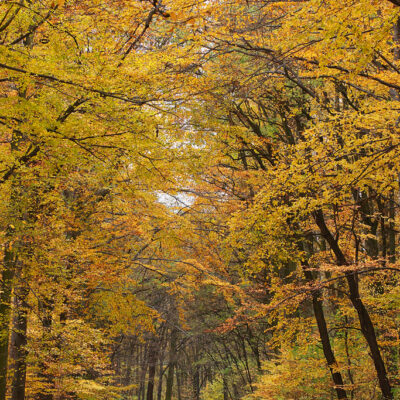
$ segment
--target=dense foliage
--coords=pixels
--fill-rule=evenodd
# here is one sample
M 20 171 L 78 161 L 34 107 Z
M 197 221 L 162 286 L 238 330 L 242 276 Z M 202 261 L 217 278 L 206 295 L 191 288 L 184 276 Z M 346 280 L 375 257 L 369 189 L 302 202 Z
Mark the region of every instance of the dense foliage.
M 400 397 L 400 268 L 399 264 L 400 188 L 400 0 L 335 1 L 331 0 L 213 0 L 193 3 L 181 0 L 3 0 L 0 4 L 0 188 L 1 277 L 0 306 L 0 400 L 103 399 L 170 400 L 395 399 Z

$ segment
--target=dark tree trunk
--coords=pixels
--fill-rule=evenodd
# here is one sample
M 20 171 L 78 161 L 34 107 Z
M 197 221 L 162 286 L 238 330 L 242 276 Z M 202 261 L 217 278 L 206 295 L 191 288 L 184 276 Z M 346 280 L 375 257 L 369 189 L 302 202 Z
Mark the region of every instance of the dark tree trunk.
M 156 343 L 154 338 L 152 338 L 149 347 L 149 354 L 148 358 L 149 366 L 148 383 L 147 388 L 147 393 L 146 400 L 153 400 L 154 386 L 154 381 L 155 377 L 158 354 L 157 343 Z
M 396 230 L 394 220 L 395 222 L 395 204 L 394 193 L 392 192 L 390 196 L 389 203 L 389 241 L 389 247 L 388 251 L 389 255 L 389 260 L 392 264 L 396 262 Z
M 385 399 L 393 399 L 393 396 L 388 378 L 386 369 L 377 341 L 374 327 L 368 312 L 361 299 L 358 284 L 356 273 L 348 271 L 345 274 L 349 289 L 349 296 L 352 304 L 358 314 L 361 330 L 368 344 L 377 374 L 380 388 Z M 337 263 L 340 266 L 348 265 L 347 261 L 337 242 L 326 225 L 323 213 L 321 209 L 314 212 L 315 220 L 323 237 L 325 238 L 335 255 Z
M 48 336 L 51 331 L 52 323 L 53 322 L 52 317 L 54 306 L 52 301 L 46 299 L 41 303 L 42 309 L 42 316 L 43 340 L 45 344 L 48 339 L 47 335 Z M 52 400 L 53 398 L 51 391 L 54 387 L 54 378 L 49 374 L 45 372 L 46 368 L 45 364 L 41 361 L 39 368 L 38 376 L 45 384 L 48 390 L 42 390 L 42 392 L 36 396 L 38 400 Z
M 347 399 L 347 394 L 344 388 L 344 381 L 342 376 L 338 369 L 338 364 L 331 344 L 323 307 L 322 294 L 321 290 L 312 290 L 312 301 L 314 316 L 317 323 L 318 330 L 325 358 L 330 371 L 338 399 Z M 307 258 L 302 264 L 304 276 L 307 282 L 312 285 L 314 282 L 313 274 L 310 269 L 310 267 Z M 310 238 L 304 243 L 299 243 L 299 248 L 304 251 L 310 256 L 313 254 L 313 243 L 312 238 Z
M 322 300 L 321 297 L 322 293 L 318 290 L 312 291 L 312 301 L 314 314 L 317 324 L 324 355 L 328 365 L 332 378 L 338 399 L 347 399 L 346 391 L 343 389 L 344 383 L 341 373 L 337 369 L 338 365 L 330 342 L 329 334 L 324 313 Z M 308 265 L 304 265 L 304 274 L 308 282 L 313 283 L 312 271 L 308 270 Z
M 26 299 L 30 290 L 24 285 L 15 289 L 13 315 L 11 336 L 10 357 L 10 365 L 13 372 L 11 387 L 11 400 L 25 400 L 26 367 L 26 362 L 27 352 L 26 348 L 27 340 L 27 308 Z
M 163 325 L 161 336 L 160 350 L 159 357 L 159 375 L 157 393 L 157 400 L 162 400 L 163 377 L 165 371 L 164 369 L 165 349 L 166 345 L 165 344 L 165 328 Z
M 7 382 L 8 351 L 9 343 L 9 333 L 11 310 L 11 305 L 12 285 L 15 263 L 15 256 L 13 251 L 6 245 L 4 257 L 4 269 L 2 275 L 1 287 L 2 291 L 0 295 L 0 371 L 0 400 L 6 400 Z
M 176 328 L 172 328 L 171 333 L 170 344 L 169 355 L 169 359 L 168 372 L 166 384 L 166 393 L 165 400 L 172 400 L 172 393 L 174 377 L 174 372 L 176 364 L 176 360 L 178 332 L 177 332 Z
M 195 367 L 194 373 L 192 377 L 193 395 L 194 400 L 199 400 L 200 398 L 200 379 L 199 368 L 200 367 L 196 366 Z
M 145 381 L 147 370 L 148 363 L 147 362 L 147 350 L 146 346 L 141 346 L 141 367 L 140 382 L 138 398 L 140 400 L 144 400 L 145 398 Z
M 227 379 L 224 373 L 222 378 L 223 380 L 223 400 L 229 400 L 229 393 Z
M 176 374 L 175 372 L 177 384 L 177 392 L 178 400 L 182 400 L 182 396 L 181 392 L 182 386 L 182 375 L 180 371 L 176 368 L 175 367 Z
M 157 400 L 161 400 L 162 398 L 163 377 L 163 360 L 160 360 L 159 371 L 159 376 L 157 392 Z

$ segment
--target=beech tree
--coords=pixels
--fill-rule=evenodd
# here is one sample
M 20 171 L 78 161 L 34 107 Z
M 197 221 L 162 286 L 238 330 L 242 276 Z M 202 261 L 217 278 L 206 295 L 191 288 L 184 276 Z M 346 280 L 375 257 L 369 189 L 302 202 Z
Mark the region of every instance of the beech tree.
M 0 5 L 0 182 L 2 249 L 0 308 L 0 399 L 204 399 L 395 399 L 399 392 L 398 249 L 399 149 L 398 130 L 399 76 L 399 4 L 395 1 L 276 1 L 242 0 L 195 2 L 176 0 L 117 1 L 71 0 L 30 2 L 4 0 Z

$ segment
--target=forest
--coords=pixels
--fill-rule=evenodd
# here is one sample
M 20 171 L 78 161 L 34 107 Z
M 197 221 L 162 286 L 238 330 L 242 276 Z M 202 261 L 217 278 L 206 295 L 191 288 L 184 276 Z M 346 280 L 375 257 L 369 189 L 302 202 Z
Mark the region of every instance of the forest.
M 400 400 L 400 0 L 0 0 L 0 400 Z

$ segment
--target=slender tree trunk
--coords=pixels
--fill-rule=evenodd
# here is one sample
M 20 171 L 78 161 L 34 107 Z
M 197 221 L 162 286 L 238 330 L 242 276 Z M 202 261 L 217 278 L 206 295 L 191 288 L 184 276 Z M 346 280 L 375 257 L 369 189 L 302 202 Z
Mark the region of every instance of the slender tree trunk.
M 312 301 L 314 314 L 317 324 L 324 355 L 328 365 L 332 378 L 338 399 L 347 399 L 347 395 L 344 389 L 344 382 L 341 373 L 337 370 L 338 365 L 331 345 L 326 321 L 324 313 L 320 290 L 312 291 Z M 308 265 L 304 265 L 304 274 L 308 282 L 313 283 L 312 271 L 308 270 Z
M 172 395 L 174 376 L 174 372 L 176 364 L 177 343 L 178 335 L 176 328 L 172 328 L 171 333 L 170 343 L 169 356 L 169 362 L 167 379 L 166 384 L 166 393 L 165 400 L 172 400 Z
M 247 378 L 251 392 L 254 392 L 252 376 L 251 377 L 251 372 L 249 366 L 247 353 L 246 348 L 245 339 L 241 336 L 238 337 L 240 345 L 238 347 L 240 346 L 242 350 L 245 366 Z
M 223 400 L 229 400 L 229 395 L 227 379 L 225 374 L 224 373 L 222 377 L 223 381 Z
M 322 292 L 319 290 L 312 290 L 312 301 L 314 316 L 316 321 L 324 355 L 330 371 L 338 399 L 347 399 L 347 394 L 344 388 L 344 381 L 342 375 L 338 370 L 338 364 L 331 344 L 323 307 Z M 302 265 L 304 275 L 308 284 L 314 284 L 314 278 L 307 260 L 305 260 Z M 299 243 L 299 248 L 304 251 L 305 249 L 308 256 L 313 255 L 313 245 L 312 238 L 303 243 Z
M 165 349 L 164 332 L 164 327 L 163 330 L 163 334 L 160 336 L 162 337 L 160 353 L 159 360 L 159 375 L 157 393 L 157 400 L 162 400 L 163 377 L 164 373 L 164 365 L 165 353 Z
M 389 200 L 389 249 L 388 247 L 389 253 L 389 260 L 392 264 L 396 262 L 396 239 L 395 218 L 395 203 L 394 194 L 392 190 Z
M 157 391 L 157 400 L 161 400 L 162 398 L 163 379 L 163 364 L 161 360 L 160 359 L 159 373 L 159 377 Z
M 175 372 L 177 384 L 177 394 L 178 400 L 182 400 L 182 375 L 180 371 L 176 368 L 175 367 L 176 374 Z
M 9 333 L 11 310 L 12 285 L 15 266 L 15 253 L 10 249 L 10 244 L 6 244 L 4 258 L 4 265 L 2 275 L 0 302 L 0 378 L 0 400 L 6 400 L 7 382 L 8 351 L 9 345 Z
M 141 367 L 140 382 L 138 398 L 140 400 L 144 400 L 145 396 L 145 381 L 147 370 L 147 360 L 146 358 L 147 354 L 147 350 L 145 345 L 141 347 Z
M 14 305 L 11 336 L 10 355 L 10 365 L 13 375 L 11 385 L 11 400 L 25 400 L 26 367 L 26 362 L 27 352 L 26 348 L 27 340 L 27 313 L 28 313 L 26 300 L 29 292 L 29 290 L 23 283 L 15 289 L 14 300 Z
M 348 336 L 348 329 L 346 328 L 344 332 L 345 335 L 344 340 L 345 348 L 347 363 L 347 372 L 349 380 L 352 386 L 351 390 L 350 391 L 350 398 L 353 399 L 354 397 L 354 380 L 352 372 L 352 364 L 350 354 Z M 345 316 L 345 323 L 347 327 L 349 324 L 348 318 L 349 317 Z
M 11 223 L 7 229 L 6 235 L 8 240 L 5 244 L 1 287 L 2 291 L 0 295 L 0 385 L 0 400 L 5 400 L 7 392 L 7 376 L 9 353 L 9 343 L 11 319 L 11 307 L 14 275 L 15 275 L 18 256 L 16 251 L 13 249 L 14 245 L 12 240 L 14 236 L 15 228 Z M 21 216 L 18 208 L 19 205 L 21 185 L 17 177 L 12 177 L 11 186 L 11 191 L 9 209 L 9 215 L 11 222 Z M 18 143 L 20 139 L 19 135 L 14 131 L 11 146 L 12 153 L 18 149 Z
M 147 391 L 146 400 L 153 400 L 154 386 L 154 382 L 156 370 L 156 367 L 158 355 L 157 342 L 156 344 L 155 338 L 152 338 L 149 347 L 149 357 L 148 355 L 149 369 L 148 380 Z
M 358 314 L 361 330 L 368 344 L 377 374 L 380 388 L 385 399 L 393 399 L 393 396 L 386 369 L 377 341 L 374 326 L 368 312 L 361 299 L 356 274 L 350 271 L 345 273 L 349 289 L 349 296 L 352 304 Z M 315 220 L 320 230 L 322 235 L 327 241 L 335 255 L 337 263 L 340 266 L 348 265 L 347 261 L 337 242 L 326 225 L 323 213 L 321 209 L 314 212 Z
M 194 400 L 199 400 L 200 398 L 200 377 L 199 368 L 200 367 L 196 366 L 195 367 L 194 373 L 192 377 L 193 397 Z
M 389 261 L 393 264 L 396 260 L 396 244 L 395 221 L 395 198 L 394 191 L 392 190 L 389 197 L 389 247 L 388 251 L 389 257 Z M 396 44 L 394 51 L 394 58 L 397 62 L 400 58 L 400 18 L 397 18 L 393 28 L 393 39 Z M 389 91 L 391 96 L 394 101 L 400 101 L 400 94 L 398 90 L 394 90 Z M 400 118 L 398 118 L 396 122 L 396 127 L 399 124 Z
M 54 306 L 52 301 L 48 299 L 44 299 L 41 304 L 42 310 L 42 324 L 43 332 L 42 337 L 43 343 L 47 343 L 46 342 L 51 331 L 53 321 L 52 316 L 54 310 Z M 42 361 L 39 365 L 38 377 L 46 384 L 46 388 L 41 393 L 37 395 L 37 400 L 52 400 L 53 398 L 51 391 L 54 387 L 54 378 L 50 374 L 46 373 L 46 367 Z M 51 350 L 47 348 L 46 350 Z
M 157 400 L 162 400 L 162 396 L 163 380 L 163 364 L 162 360 L 160 360 L 159 371 L 159 377 L 157 391 Z
M 247 328 L 248 338 L 246 339 L 255 358 L 258 372 L 261 372 L 262 370 L 261 360 L 260 355 L 259 347 L 257 338 L 253 335 L 253 333 L 248 325 L 247 324 Z

